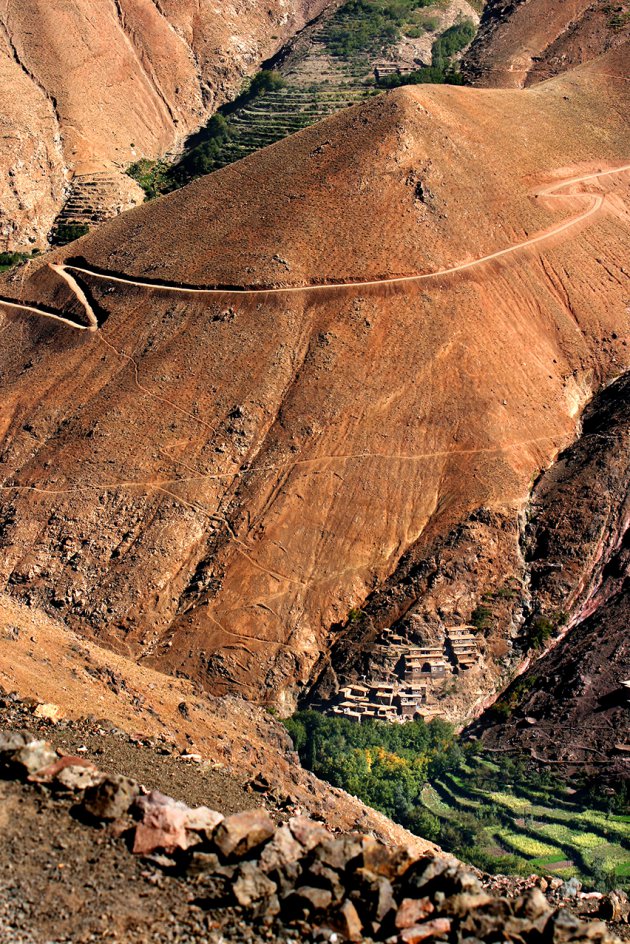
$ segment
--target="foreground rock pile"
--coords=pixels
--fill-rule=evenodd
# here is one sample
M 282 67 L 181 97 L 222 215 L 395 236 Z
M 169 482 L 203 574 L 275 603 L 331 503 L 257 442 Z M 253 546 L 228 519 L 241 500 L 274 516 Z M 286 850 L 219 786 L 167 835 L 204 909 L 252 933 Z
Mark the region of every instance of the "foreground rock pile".
M 614 941 L 603 922 L 584 923 L 564 909 L 553 909 L 538 887 L 517 898 L 498 897 L 485 890 L 478 878 L 450 857 L 429 856 L 415 857 L 403 848 L 390 848 L 371 837 L 358 834 L 332 835 L 326 828 L 301 815 L 277 824 L 265 810 L 250 810 L 226 817 L 206 807 L 191 808 L 156 791 L 148 792 L 133 779 L 100 773 L 86 758 L 62 755 L 24 730 L 0 733 L 0 776 L 36 784 L 52 795 L 72 796 L 75 816 L 95 825 L 107 825 L 135 854 L 186 883 L 190 902 L 214 912 L 229 907 L 248 924 L 287 929 L 293 938 L 315 941 L 385 941 L 397 944 L 414 944 L 430 940 L 466 942 L 513 940 L 538 944 L 588 941 L 603 944 Z

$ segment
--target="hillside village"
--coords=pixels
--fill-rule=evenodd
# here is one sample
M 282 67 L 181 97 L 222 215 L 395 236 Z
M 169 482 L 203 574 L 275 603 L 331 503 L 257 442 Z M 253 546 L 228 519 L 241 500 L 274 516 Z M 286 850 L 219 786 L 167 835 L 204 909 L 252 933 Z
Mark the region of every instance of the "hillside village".
M 384 629 L 374 649 L 373 672 L 371 676 L 343 685 L 338 694 L 329 707 L 331 713 L 359 721 L 370 718 L 392 722 L 403 722 L 419 716 L 428 719 L 441 715 L 442 711 L 436 697 L 452 677 L 468 671 L 479 662 L 480 654 L 473 625 L 444 627 L 442 640 L 437 644 L 429 645 L 420 641 L 422 634 L 413 630 L 409 639 L 389 627 Z

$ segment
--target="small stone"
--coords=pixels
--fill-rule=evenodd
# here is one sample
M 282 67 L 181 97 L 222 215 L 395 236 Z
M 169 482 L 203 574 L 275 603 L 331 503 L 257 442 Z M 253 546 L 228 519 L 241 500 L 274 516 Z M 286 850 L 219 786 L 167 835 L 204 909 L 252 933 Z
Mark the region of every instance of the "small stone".
M 418 944 L 423 941 L 436 937 L 440 937 L 449 933 L 451 928 L 451 921 L 447 918 L 436 918 L 423 924 L 402 930 L 398 940 L 404 944 Z
M 402 901 L 398 909 L 395 920 L 396 927 L 400 929 L 408 928 L 416 925 L 435 911 L 434 906 L 428 897 L 424 897 L 419 899 L 413 899 L 407 898 Z
M 187 867 L 188 874 L 193 877 L 218 875 L 222 878 L 233 880 L 235 872 L 235 866 L 227 866 L 222 864 L 217 854 L 197 851 L 193 853 L 190 861 Z
M 62 713 L 60 706 L 52 703 L 44 703 L 36 706 L 33 712 L 34 716 L 40 719 L 50 720 L 50 721 L 54 722 L 58 721 Z
M 58 758 L 57 752 L 51 749 L 48 743 L 44 741 L 34 741 L 12 753 L 11 758 L 11 767 L 15 769 L 23 776 L 28 777 L 49 766 L 55 762 Z
M 223 820 L 218 826 L 214 833 L 213 842 L 225 858 L 241 858 L 271 838 L 275 830 L 273 822 L 267 812 L 258 810 L 251 810 L 231 815 Z
M 139 791 L 137 783 L 131 779 L 121 776 L 106 776 L 100 783 L 87 789 L 83 797 L 82 807 L 88 814 L 96 819 L 109 820 L 118 819 L 127 813 Z
M 268 898 L 275 894 L 277 887 L 258 867 L 254 862 L 245 862 L 238 868 L 237 877 L 233 885 L 233 892 L 238 903 L 244 907 L 250 907 L 255 903 Z
M 566 898 L 576 898 L 581 890 L 582 888 L 582 884 L 575 876 L 563 883 L 563 884 L 560 890 L 561 895 Z

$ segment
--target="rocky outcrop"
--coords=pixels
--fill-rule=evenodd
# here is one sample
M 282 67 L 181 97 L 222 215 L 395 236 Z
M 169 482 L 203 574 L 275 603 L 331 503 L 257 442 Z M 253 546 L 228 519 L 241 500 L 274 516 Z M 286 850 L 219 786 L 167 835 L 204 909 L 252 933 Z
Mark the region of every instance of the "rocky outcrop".
M 628 669 L 630 646 L 627 629 L 630 612 L 630 375 L 626 374 L 597 395 L 585 412 L 581 436 L 538 481 L 528 509 L 523 545 L 526 564 L 530 572 L 531 608 L 529 623 L 545 653 L 531 664 L 473 730 L 483 732 L 483 741 L 490 746 L 529 751 L 533 757 L 563 764 L 567 770 L 597 773 L 599 777 L 623 778 L 630 746 Z
M 569 0 L 561 3 L 545 0 L 491 0 L 485 5 L 478 34 L 464 59 L 462 71 L 467 81 L 473 85 L 487 87 L 522 87 L 537 83 L 596 58 L 610 49 L 627 44 L 630 7 L 627 1 L 611 4 L 603 0 Z M 618 81 L 624 81 L 624 75 L 620 72 Z
M 218 107 L 237 93 L 243 80 L 309 20 L 325 8 L 327 0 L 273 0 L 264 4 L 231 0 L 217 5 L 167 0 L 111 0 L 95 4 L 90 0 L 26 0 L 15 5 L 3 0 L 0 4 L 0 78 L 4 92 L 0 113 L 0 180 L 0 251 L 44 246 L 53 222 L 77 183 L 86 175 L 99 174 L 122 177 L 125 168 L 139 157 L 156 157 L 181 145 L 187 134 L 201 126 Z M 118 206 L 116 193 L 109 209 L 112 216 Z M 143 194 L 137 188 L 136 204 Z

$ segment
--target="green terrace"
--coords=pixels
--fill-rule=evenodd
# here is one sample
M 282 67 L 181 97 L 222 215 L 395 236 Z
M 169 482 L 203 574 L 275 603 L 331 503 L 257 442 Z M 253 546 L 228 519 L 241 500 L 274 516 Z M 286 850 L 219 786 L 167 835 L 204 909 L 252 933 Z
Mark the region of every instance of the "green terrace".
M 504 753 L 484 753 L 475 742 L 460 742 L 451 726 L 437 719 L 428 723 L 418 720 L 396 725 L 369 720 L 359 724 L 348 719 L 304 711 L 285 722 L 304 765 L 325 780 L 356 795 L 417 834 L 440 844 L 443 848 L 491 873 L 556 875 L 564 879 L 576 876 L 588 887 L 606 890 L 630 884 L 630 818 L 627 814 L 627 785 L 618 784 L 607 797 L 587 783 L 567 784 L 550 773 L 533 768 L 529 760 Z

